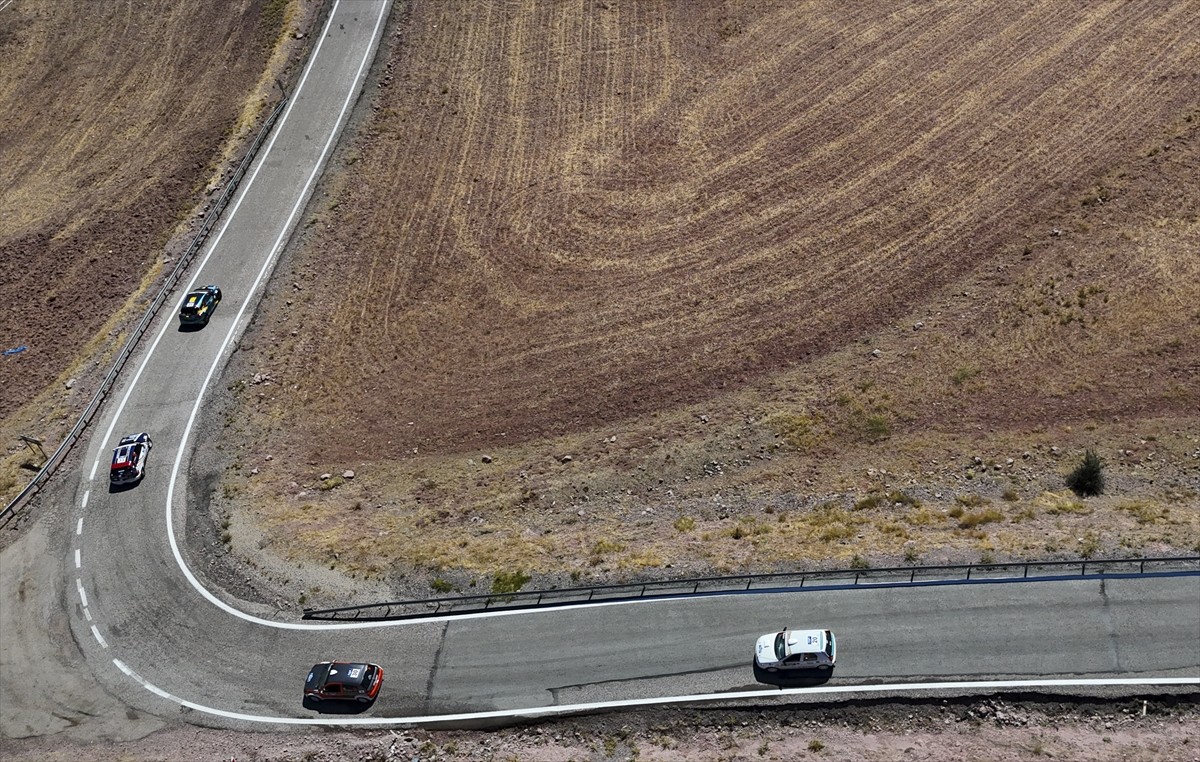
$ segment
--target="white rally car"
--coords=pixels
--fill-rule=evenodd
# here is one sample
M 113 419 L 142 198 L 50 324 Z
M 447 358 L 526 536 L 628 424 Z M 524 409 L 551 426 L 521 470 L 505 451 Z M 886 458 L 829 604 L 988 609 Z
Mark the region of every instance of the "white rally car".
M 118 445 L 114 450 L 110 470 L 110 483 L 115 486 L 127 485 L 140 481 L 144 475 L 147 457 L 152 445 L 151 438 L 144 432 L 139 434 L 122 437 Z
M 827 671 L 832 669 L 836 660 L 836 640 L 831 630 L 793 630 L 789 628 L 777 633 L 771 633 L 761 636 L 757 641 L 755 651 L 755 665 L 768 672 L 800 670 L 812 670 Z

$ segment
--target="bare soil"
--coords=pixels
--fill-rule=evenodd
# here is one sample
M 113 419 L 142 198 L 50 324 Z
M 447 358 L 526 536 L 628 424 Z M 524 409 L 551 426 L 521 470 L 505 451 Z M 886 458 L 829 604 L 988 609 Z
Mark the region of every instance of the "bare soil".
M 517 9 L 508 3 L 412 3 L 397 10 L 372 81 L 372 98 L 275 280 L 221 387 L 234 390 L 210 420 L 226 467 L 211 507 L 234 555 L 260 568 L 309 559 L 313 576 L 279 575 L 291 600 L 344 602 L 347 589 L 419 596 L 487 588 L 496 573 L 531 575 L 531 585 L 834 565 L 1194 553 L 1200 545 L 1200 194 L 1200 40 L 1176 3 L 1100 6 L 1049 1 L 1017 4 L 607 3 Z M 1063 481 L 1090 448 L 1106 461 L 1107 495 L 1081 501 Z
M 4 757 L 12 762 L 65 762 L 81 758 L 119 762 L 214 760 L 270 762 L 364 760 L 391 762 L 454 760 L 564 762 L 719 760 L 725 762 L 760 760 L 840 760 L 858 762 L 894 760 L 1010 762 L 1045 759 L 1073 762 L 1178 762 L 1200 759 L 1200 720 L 1195 696 L 1107 703 L 1008 701 L 1002 698 L 928 704 L 887 703 L 860 707 L 807 707 L 800 710 L 691 710 L 655 711 L 560 720 L 488 732 L 410 730 L 307 733 L 221 733 L 191 728 L 162 731 L 133 742 L 95 744 L 84 747 L 43 742 L 24 744 Z

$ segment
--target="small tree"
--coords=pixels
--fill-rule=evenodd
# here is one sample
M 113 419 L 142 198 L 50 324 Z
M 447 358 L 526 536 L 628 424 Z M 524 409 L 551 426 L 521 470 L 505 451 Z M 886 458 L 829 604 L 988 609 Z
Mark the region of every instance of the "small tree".
M 1098 495 L 1104 492 L 1103 462 L 1095 452 L 1088 449 L 1082 462 L 1066 479 L 1067 486 L 1079 496 L 1084 497 Z

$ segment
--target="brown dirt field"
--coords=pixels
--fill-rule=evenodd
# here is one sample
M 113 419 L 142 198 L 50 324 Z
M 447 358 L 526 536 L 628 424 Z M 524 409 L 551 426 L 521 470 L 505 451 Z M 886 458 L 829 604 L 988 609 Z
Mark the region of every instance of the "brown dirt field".
M 376 95 L 277 277 L 225 380 L 235 399 L 223 411 L 227 468 L 213 516 L 230 525 L 234 553 L 260 564 L 262 547 L 415 594 L 476 587 L 495 571 L 526 571 L 555 582 L 837 564 L 1194 552 L 1200 544 L 1200 256 L 1200 42 L 1189 3 L 1042 3 L 621 3 L 556 4 L 410 3 L 397 13 L 373 81 Z M 1108 462 L 1109 495 L 1077 504 L 1062 482 L 1089 447 Z
M 112 356 L 148 302 L 144 298 L 190 241 L 184 234 L 217 194 L 234 153 L 265 107 L 279 98 L 273 78 L 287 75 L 288 57 L 276 44 L 298 10 L 279 0 L 230 0 L 203 4 L 172 2 L 103 3 L 21 0 L 5 6 L 0 22 L 0 105 L 6 117 L 0 123 L 0 350 L 28 346 L 28 351 L 0 358 L 0 435 L 7 453 L 0 471 L 0 498 L 6 502 L 32 475 L 15 470 L 30 455 L 16 439 L 19 433 L 36 436 L 56 447 L 94 392 Z

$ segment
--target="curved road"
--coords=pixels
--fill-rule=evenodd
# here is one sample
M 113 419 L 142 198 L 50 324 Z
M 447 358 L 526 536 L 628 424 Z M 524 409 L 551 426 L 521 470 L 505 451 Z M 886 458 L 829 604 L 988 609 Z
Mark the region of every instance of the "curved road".
M 191 436 L 206 386 L 218 376 L 359 92 L 390 7 L 388 0 L 337 3 L 292 102 L 195 272 L 194 283 L 219 282 L 225 298 L 209 326 L 199 332 L 178 332 L 173 312 L 164 311 L 143 355 L 89 446 L 69 525 L 70 548 L 62 548 L 72 632 L 100 686 L 136 711 L 203 724 L 240 727 L 253 723 L 390 723 L 483 712 L 545 711 L 598 702 L 652 702 L 672 697 L 751 692 L 759 701 L 780 691 L 754 683 L 749 661 L 755 636 L 787 625 L 825 624 L 839 633 L 839 669 L 828 690 L 880 684 L 1008 678 L 1171 678 L 1200 683 L 1200 576 L 729 596 L 401 623 L 336 625 L 277 620 L 272 611 L 224 601 L 194 579 L 175 539 L 183 530 Z M 309 666 L 330 657 L 367 659 L 384 665 L 387 677 L 380 699 L 363 715 L 318 715 L 301 708 L 300 687 Z M 146 479 L 134 489 L 109 493 L 106 461 L 119 435 L 146 430 L 155 438 Z

